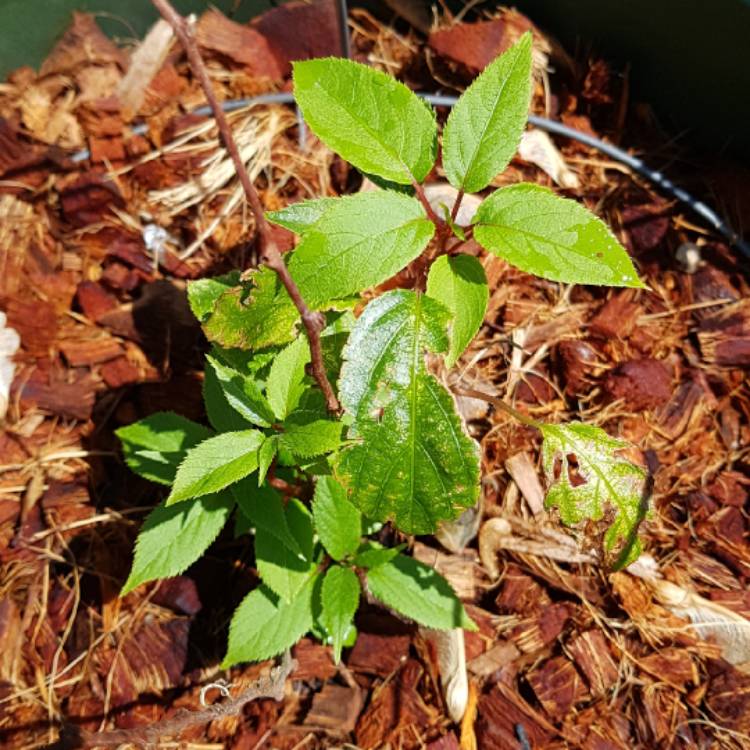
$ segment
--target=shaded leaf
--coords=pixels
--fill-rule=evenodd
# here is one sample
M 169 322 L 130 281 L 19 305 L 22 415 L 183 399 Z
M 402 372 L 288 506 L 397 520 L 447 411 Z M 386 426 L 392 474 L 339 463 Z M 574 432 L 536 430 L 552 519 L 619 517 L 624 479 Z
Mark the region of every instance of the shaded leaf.
M 216 372 L 207 362 L 204 372 L 204 377 L 202 388 L 204 403 L 208 420 L 212 427 L 218 432 L 237 431 L 251 428 L 252 424 L 241 416 L 229 403 L 225 395 Z
M 449 312 L 438 302 L 413 291 L 395 290 L 372 300 L 358 320 L 345 350 L 340 385 L 341 404 L 354 420 L 347 436 L 354 442 L 340 453 L 337 474 L 348 491 L 351 501 L 369 518 L 383 521 L 393 519 L 398 528 L 406 533 L 432 533 L 439 521 L 456 517 L 462 509 L 476 504 L 479 488 L 478 446 L 464 433 L 452 396 L 425 370 L 424 351 L 444 352 L 448 344 L 445 328 Z
M 485 188 L 495 176 L 504 170 L 517 150 L 527 121 L 531 97 L 532 41 L 531 33 L 526 32 L 518 42 L 486 67 L 459 99 L 449 115 L 443 133 L 443 165 L 449 181 L 456 188 L 471 193 Z
M 283 421 L 291 411 L 295 409 L 304 390 L 305 367 L 310 360 L 310 351 L 308 341 L 305 336 L 301 335 L 277 355 L 272 363 L 267 382 L 266 392 L 268 400 L 277 418 Z
M 248 375 L 244 375 L 222 363 L 217 359 L 207 355 L 208 369 L 213 370 L 213 375 L 218 382 L 227 404 L 250 423 L 263 427 L 268 427 L 273 423 L 274 413 L 256 381 Z
M 131 470 L 149 480 L 168 485 L 172 484 L 178 467 L 189 449 L 211 436 L 212 432 L 207 428 L 172 412 L 158 412 L 140 421 L 118 429 L 115 433 L 121 442 L 125 461 Z
M 179 575 L 201 556 L 222 530 L 234 505 L 234 500 L 229 493 L 224 492 L 187 501 L 167 508 L 163 503 L 156 507 L 147 517 L 136 540 L 135 553 L 130 575 L 119 594 L 123 596 L 144 582 Z
M 451 313 L 452 319 L 449 330 L 450 342 L 449 351 L 445 358 L 446 366 L 452 367 L 475 336 L 483 321 L 489 297 L 486 274 L 482 265 L 477 258 L 463 254 L 453 256 L 441 256 L 431 265 L 427 282 L 427 294 L 442 303 Z
M 361 513 L 349 502 L 345 489 L 331 476 L 322 476 L 317 479 L 312 508 L 315 527 L 322 543 L 328 553 L 336 560 L 340 560 L 358 550 L 362 533 Z
M 611 437 L 600 428 L 576 422 L 561 425 L 541 424 L 540 429 L 543 435 L 542 460 L 549 489 L 545 501 L 546 507 L 557 507 L 564 524 L 573 525 L 586 520 L 613 519 L 604 537 L 604 549 L 608 556 L 616 558 L 615 567 L 622 567 L 637 559 L 643 547 L 637 535 L 639 525 L 647 513 L 648 503 L 645 470 L 617 453 L 631 446 L 627 442 Z
M 290 602 L 283 601 L 266 586 L 261 586 L 250 593 L 239 606 L 235 612 L 230 625 L 228 649 L 221 668 L 227 668 L 240 662 L 264 660 L 275 656 L 293 645 L 313 626 L 313 611 L 312 600 L 316 579 L 314 574 Z
M 264 483 L 270 467 L 277 453 L 278 447 L 278 442 L 276 436 L 267 436 L 260 448 L 258 452 L 258 487 Z
M 578 202 L 560 197 L 543 186 L 522 183 L 497 190 L 482 203 L 475 216 L 474 238 L 485 248 L 522 270 L 550 280 L 574 283 L 643 288 L 642 284 L 627 253 L 604 223 Z
M 432 568 L 407 556 L 397 555 L 393 560 L 370 569 L 367 574 L 368 588 L 375 597 L 399 613 L 425 626 L 438 629 L 464 628 L 470 630 L 477 629 L 466 613 L 463 606 L 448 582 Z
M 312 306 L 320 306 L 330 301 L 345 297 L 371 287 L 388 279 L 421 254 L 434 233 L 434 225 L 426 218 L 423 208 L 415 198 L 388 191 L 374 191 L 361 193 L 337 199 L 326 211 L 318 222 L 307 231 L 297 247 L 289 264 L 290 273 L 298 285 L 303 298 Z
M 360 583 L 355 571 L 336 565 L 328 569 L 323 581 L 321 591 L 321 622 L 332 638 L 334 654 L 334 662 L 339 663 L 341 656 L 341 651 L 352 624 L 359 603 L 360 589 Z
M 308 550 L 300 547 L 294 532 L 290 529 L 284 503 L 280 494 L 275 490 L 267 486 L 258 487 L 252 476 L 242 480 L 231 487 L 231 491 L 241 511 L 250 521 L 252 525 L 256 530 L 260 529 L 277 539 L 280 544 L 285 546 L 304 557 Z
M 216 492 L 245 477 L 256 469 L 258 464 L 258 450 L 264 439 L 264 434 L 254 429 L 220 434 L 206 440 L 188 451 L 176 474 L 172 490 L 167 500 L 167 505 L 191 498 Z
M 313 523 L 308 510 L 297 500 L 292 498 L 283 510 L 285 524 L 296 541 L 293 549 L 278 541 L 278 533 L 272 532 L 264 525 L 256 527 L 255 542 L 256 565 L 263 582 L 284 600 L 289 601 L 302 589 L 317 566 L 312 559 L 313 539 Z
M 295 98 L 311 130 L 327 145 L 360 170 L 400 184 L 410 184 L 413 178 L 421 182 L 427 175 L 435 162 L 437 146 L 437 129 L 434 111 L 405 86 L 386 74 L 355 62 L 334 58 L 326 58 L 293 63 L 293 77 Z
M 367 541 L 363 543 L 354 559 L 354 563 L 357 567 L 366 568 L 374 568 L 389 562 L 394 559 L 406 545 L 399 545 L 396 547 L 385 547 L 376 542 L 371 541 Z

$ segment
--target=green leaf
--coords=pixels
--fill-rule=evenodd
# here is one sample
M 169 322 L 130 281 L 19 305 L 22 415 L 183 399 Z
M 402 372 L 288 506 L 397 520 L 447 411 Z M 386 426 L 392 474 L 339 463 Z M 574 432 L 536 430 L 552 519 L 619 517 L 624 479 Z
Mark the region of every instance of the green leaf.
M 280 494 L 275 490 L 267 486 L 258 487 L 251 477 L 242 480 L 231 487 L 231 491 L 242 513 L 249 519 L 256 531 L 261 529 L 266 533 L 276 538 L 280 544 L 305 557 L 308 549 L 303 550 L 300 546 L 295 535 L 299 530 L 290 528 L 288 516 Z
M 475 336 L 483 321 L 489 297 L 486 274 L 482 265 L 476 257 L 461 254 L 454 256 L 440 256 L 430 267 L 427 283 L 427 294 L 440 302 L 451 312 L 452 318 L 450 329 L 450 347 L 445 360 L 447 367 L 452 367 Z
M 531 74 L 532 66 L 532 36 L 526 32 L 517 43 L 485 68 L 459 99 L 449 115 L 443 133 L 443 165 L 449 181 L 455 188 L 471 193 L 485 188 L 495 176 L 504 170 L 517 150 L 528 117 L 532 88 Z
M 225 293 L 239 284 L 240 274 L 237 270 L 229 274 L 217 277 L 201 279 L 188 282 L 188 302 L 193 313 L 199 322 L 203 323 L 212 313 L 217 300 Z
M 156 507 L 146 518 L 136 541 L 134 561 L 128 578 L 121 591 L 123 596 L 144 582 L 179 575 L 198 559 L 216 538 L 224 526 L 234 505 L 234 500 L 229 493 L 223 492 L 187 501 L 175 506 L 167 507 L 163 504 Z
M 266 394 L 274 413 L 278 419 L 283 421 L 296 407 L 304 390 L 305 367 L 310 360 L 310 351 L 307 336 L 301 335 L 277 355 L 272 364 L 267 383 Z
M 323 214 L 337 202 L 336 198 L 328 197 L 303 201 L 289 205 L 280 210 L 266 213 L 267 218 L 272 222 L 285 228 L 299 235 L 303 234 L 320 220 Z
M 313 593 L 317 576 L 313 575 L 290 602 L 283 601 L 266 586 L 261 586 L 250 593 L 237 608 L 230 624 L 228 649 L 221 668 L 228 668 L 237 663 L 249 661 L 261 661 L 275 656 L 296 643 L 313 626 Z
M 286 427 L 284 432 L 279 434 L 278 439 L 279 445 L 283 448 L 290 451 L 294 456 L 300 459 L 307 459 L 337 450 L 341 444 L 342 423 L 328 420 L 319 420 L 303 425 L 293 425 Z
M 259 449 L 258 454 L 258 487 L 264 483 L 270 467 L 278 451 L 278 441 L 276 436 L 267 436 L 265 440 Z
M 255 552 L 257 569 L 264 583 L 283 599 L 289 602 L 302 589 L 318 565 L 311 559 L 313 546 L 313 524 L 309 512 L 297 499 L 291 499 L 284 510 L 286 524 L 296 541 L 294 550 L 279 542 L 277 533 L 273 533 L 263 526 L 257 527 L 255 537 Z M 295 550 L 304 550 L 308 556 Z
M 643 547 L 637 535 L 638 528 L 648 509 L 646 471 L 617 453 L 631 446 L 627 442 L 611 437 L 600 428 L 576 422 L 562 425 L 541 424 L 540 429 L 543 435 L 542 460 L 549 488 L 545 501 L 546 507 L 558 507 L 562 521 L 566 524 L 573 525 L 588 519 L 595 520 L 604 519 L 611 524 L 604 536 L 604 552 L 615 559 L 614 568 L 622 567 L 637 559 Z
M 409 184 L 414 180 L 421 182 L 427 175 L 435 162 L 437 147 L 437 126 L 433 110 L 405 86 L 388 75 L 361 64 L 342 59 L 326 58 L 293 63 L 293 77 L 295 98 L 311 130 L 328 146 L 360 170 L 400 184 Z
M 444 352 L 448 345 L 446 330 L 448 311 L 435 300 L 412 291 L 394 290 L 372 300 L 358 319 L 344 353 L 345 360 L 339 385 L 341 404 L 354 419 L 348 436 L 354 443 L 341 452 L 336 473 L 349 492 L 350 500 L 369 518 L 383 521 L 393 519 L 397 527 L 406 533 L 432 533 L 439 521 L 456 517 L 463 509 L 476 503 L 479 490 L 478 446 L 464 433 L 452 396 L 426 371 L 423 351 Z
M 327 572 L 323 581 L 321 591 L 321 622 L 333 639 L 334 660 L 337 664 L 340 660 L 342 647 L 350 628 L 359 603 L 360 591 L 360 583 L 356 574 L 353 570 L 336 565 L 331 567 Z
M 189 451 L 178 469 L 172 490 L 167 500 L 167 505 L 191 498 L 217 492 L 253 472 L 258 467 L 258 450 L 264 439 L 264 434 L 254 429 L 220 434 L 204 441 Z
M 543 186 L 522 183 L 498 190 L 481 204 L 475 216 L 474 238 L 485 248 L 522 270 L 550 280 L 574 283 L 644 288 L 628 255 L 605 224 L 578 202 L 560 197 Z
M 172 412 L 158 412 L 133 424 L 118 429 L 115 433 L 121 441 L 124 458 L 130 469 L 141 476 L 154 482 L 169 485 L 173 482 L 177 468 L 186 455 L 186 451 L 211 436 L 212 432 L 207 428 Z
M 396 547 L 385 547 L 376 542 L 371 541 L 367 541 L 363 543 L 354 559 L 354 563 L 357 567 L 366 568 L 374 568 L 389 562 L 394 559 L 406 545 L 399 545 Z
M 432 568 L 407 556 L 398 555 L 391 561 L 369 570 L 367 574 L 368 588 L 375 597 L 396 611 L 425 626 L 437 629 L 463 628 L 476 631 L 476 626 L 466 613 L 463 606 L 448 582 Z
M 349 502 L 345 489 L 331 476 L 322 476 L 317 479 L 312 508 L 315 527 L 322 543 L 329 554 L 336 560 L 340 560 L 358 550 L 362 533 L 361 513 Z
M 251 281 L 226 290 L 217 298 L 211 314 L 203 320 L 204 332 L 209 340 L 224 347 L 246 349 L 257 349 L 289 342 L 295 337 L 295 328 L 298 318 L 297 310 L 274 271 L 265 266 L 253 273 Z
M 252 427 L 251 423 L 242 417 L 228 402 L 216 372 L 207 362 L 204 372 L 204 378 L 202 386 L 203 397 L 208 421 L 217 432 L 235 431 L 248 429 Z
M 224 397 L 229 406 L 250 423 L 263 427 L 268 427 L 274 422 L 274 414 L 268 402 L 262 393 L 259 386 L 254 379 L 237 371 L 225 365 L 215 358 L 207 355 L 208 367 L 213 373 L 221 388 Z
M 423 208 L 415 198 L 388 191 L 374 191 L 361 193 L 337 199 L 316 224 L 308 230 L 297 247 L 289 264 L 289 272 L 297 283 L 303 297 L 310 306 L 317 306 L 362 291 L 388 279 L 421 254 L 434 233 L 434 225 L 426 218 Z

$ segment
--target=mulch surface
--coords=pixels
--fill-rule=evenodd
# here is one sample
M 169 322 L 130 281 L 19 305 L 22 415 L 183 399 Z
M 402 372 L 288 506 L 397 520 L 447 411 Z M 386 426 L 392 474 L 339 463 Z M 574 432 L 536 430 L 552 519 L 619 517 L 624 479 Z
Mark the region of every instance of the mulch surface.
M 538 504 L 538 442 L 534 433 L 475 401 L 459 402 L 483 454 L 483 502 L 479 538 L 469 532 L 464 550 L 428 537 L 414 542 L 414 554 L 439 566 L 462 595 L 480 630 L 465 637 L 471 692 L 466 720 L 458 727 L 447 717 L 430 637 L 369 603 L 358 616 L 359 639 L 337 668 L 329 648 L 305 638 L 293 651 L 298 663 L 283 700 L 248 703 L 242 715 L 194 727 L 163 745 L 202 748 L 523 748 L 709 748 L 750 747 L 750 547 L 748 543 L 750 295 L 738 254 L 678 205 L 591 148 L 560 138 L 554 142 L 575 182 L 560 190 L 603 215 L 632 254 L 649 291 L 573 288 L 535 279 L 479 252 L 492 285 L 486 325 L 456 368 L 462 385 L 490 392 L 547 421 L 581 418 L 635 443 L 652 474 L 652 513 L 643 527 L 647 556 L 636 569 L 610 574 L 586 546 L 596 528 L 567 533 Z M 123 82 L 137 48 L 118 48 L 100 32 L 93 18 L 80 13 L 38 72 L 20 68 L 0 89 L 0 308 L 21 338 L 0 445 L 0 746 L 19 749 L 55 743 L 63 723 L 91 730 L 156 723 L 182 708 L 198 709 L 201 687 L 223 677 L 240 690 L 269 665 L 218 670 L 232 609 L 256 583 L 251 543 L 228 530 L 185 575 L 118 597 L 140 521 L 159 499 L 159 489 L 130 474 L 119 458 L 115 429 L 163 408 L 202 420 L 202 358 L 207 346 L 185 303 L 185 281 L 254 263 L 252 218 L 243 210 L 232 175 L 209 172 L 204 160 L 221 158 L 210 122 L 188 113 L 204 101 L 176 44 L 145 66 L 147 79 Z M 670 161 L 673 176 L 750 227 L 750 179 L 739 167 L 689 162 L 657 128 L 647 106 L 630 101 L 626 77 L 599 59 L 572 58 L 535 29 L 539 68 L 533 111 L 637 149 L 658 167 Z M 387 25 L 362 10 L 350 11 L 354 58 L 385 69 L 419 90 L 457 92 L 531 23 L 513 11 L 441 19 L 440 29 L 425 37 L 398 19 Z M 223 99 L 289 89 L 290 60 L 340 52 L 331 2 L 292 2 L 243 27 L 211 9 L 198 20 L 198 35 Z M 359 189 L 360 177 L 310 136 L 301 152 L 293 109 L 261 107 L 234 113 L 232 123 L 242 132 L 266 207 Z M 553 179 L 534 163 L 516 158 L 497 185 L 529 180 L 554 187 Z M 169 234 L 161 245 L 149 239 L 161 226 Z M 136 122 L 147 122 L 147 135 L 131 132 Z

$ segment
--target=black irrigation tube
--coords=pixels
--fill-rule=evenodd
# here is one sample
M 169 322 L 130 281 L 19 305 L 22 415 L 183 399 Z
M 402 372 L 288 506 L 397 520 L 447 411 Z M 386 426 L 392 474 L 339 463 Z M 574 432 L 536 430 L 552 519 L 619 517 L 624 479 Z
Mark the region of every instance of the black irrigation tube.
M 647 166 L 642 160 L 611 144 L 553 120 L 535 115 L 529 115 L 529 123 L 547 132 L 566 137 L 591 147 L 623 164 L 646 179 L 668 195 L 689 207 L 692 211 L 703 219 L 746 257 L 750 260 L 750 244 L 746 241 L 708 205 L 674 183 L 662 173 Z M 221 104 L 224 111 L 229 112 L 256 105 L 271 104 L 295 104 L 293 93 L 281 92 L 264 94 L 251 97 L 225 101 Z M 459 97 L 448 95 L 419 93 L 420 96 L 434 106 L 452 107 Z M 85 149 L 74 154 L 70 160 L 76 163 L 86 160 L 90 155 L 89 150 Z M 148 133 L 148 126 L 144 123 L 132 127 L 133 134 L 142 135 Z M 207 105 L 192 111 L 197 116 L 211 116 L 211 111 Z

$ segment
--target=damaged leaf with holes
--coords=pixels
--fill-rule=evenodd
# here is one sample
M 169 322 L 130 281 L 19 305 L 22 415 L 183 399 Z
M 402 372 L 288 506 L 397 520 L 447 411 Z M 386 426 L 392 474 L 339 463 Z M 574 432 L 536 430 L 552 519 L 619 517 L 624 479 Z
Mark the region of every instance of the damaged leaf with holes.
M 638 534 L 638 529 L 647 512 L 648 492 L 647 471 L 623 456 L 621 452 L 631 447 L 627 442 L 611 437 L 600 428 L 582 423 L 571 423 L 560 425 L 543 424 L 540 428 L 544 439 L 542 447 L 542 461 L 549 488 L 545 502 L 546 506 L 558 508 L 563 523 L 573 526 L 587 520 L 607 522 L 607 527 L 602 540 L 603 552 L 614 568 L 622 568 L 637 559 L 643 549 Z

